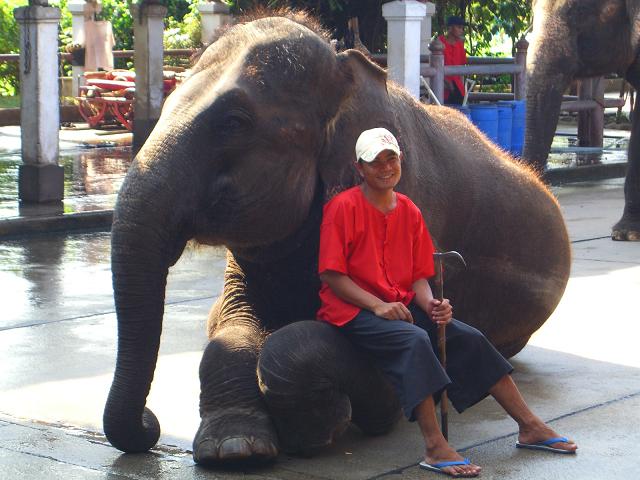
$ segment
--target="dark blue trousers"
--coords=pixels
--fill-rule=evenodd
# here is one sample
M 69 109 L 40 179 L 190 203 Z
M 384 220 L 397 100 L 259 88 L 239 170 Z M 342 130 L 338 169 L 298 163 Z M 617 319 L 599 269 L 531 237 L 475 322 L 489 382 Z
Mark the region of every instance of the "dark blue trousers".
M 448 396 L 456 410 L 460 412 L 480 401 L 488 394 L 488 390 L 503 376 L 512 372 L 513 367 L 493 346 L 480 331 L 455 319 L 446 328 L 446 345 L 447 359 L 446 372 L 442 367 L 437 356 L 437 326 L 421 308 L 413 304 L 409 305 L 415 324 L 383 319 L 366 310 L 362 310 L 354 319 L 338 329 L 355 345 L 369 354 L 388 377 L 395 388 L 406 417 L 414 422 L 414 408 L 430 395 L 438 396 L 446 386 Z

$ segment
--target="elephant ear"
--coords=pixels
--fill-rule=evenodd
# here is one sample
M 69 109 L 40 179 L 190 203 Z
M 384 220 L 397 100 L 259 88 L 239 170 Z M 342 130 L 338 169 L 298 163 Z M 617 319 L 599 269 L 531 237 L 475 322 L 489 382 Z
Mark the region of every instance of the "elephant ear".
M 335 115 L 329 123 L 327 134 L 327 138 L 319 166 L 319 173 L 329 194 L 348 188 L 360 182 L 354 165 L 355 159 L 355 143 L 360 133 L 368 128 L 383 127 L 397 135 L 395 116 L 392 110 L 386 84 L 387 76 L 385 71 L 367 59 L 363 54 L 356 50 L 348 50 L 337 55 L 340 78 L 338 87 L 342 89 L 343 97 Z

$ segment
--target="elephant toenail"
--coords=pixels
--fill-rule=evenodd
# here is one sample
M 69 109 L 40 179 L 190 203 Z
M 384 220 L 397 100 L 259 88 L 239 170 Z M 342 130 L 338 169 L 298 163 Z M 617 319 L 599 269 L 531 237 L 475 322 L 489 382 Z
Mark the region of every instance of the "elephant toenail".
M 254 453 L 263 456 L 271 458 L 277 456 L 277 449 L 273 443 L 264 440 L 259 438 L 255 438 L 252 442 Z
M 218 447 L 218 455 L 220 459 L 245 458 L 251 456 L 251 451 L 249 443 L 246 438 L 238 437 L 234 437 L 223 440 Z

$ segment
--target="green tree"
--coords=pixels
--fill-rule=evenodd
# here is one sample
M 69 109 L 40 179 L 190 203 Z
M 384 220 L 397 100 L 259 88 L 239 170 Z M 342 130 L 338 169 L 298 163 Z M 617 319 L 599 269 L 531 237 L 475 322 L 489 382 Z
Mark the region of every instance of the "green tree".
M 15 19 L 13 11 L 18 7 L 27 5 L 28 0 L 3 0 L 0 4 L 0 25 L 2 25 L 2 32 L 0 35 L 0 53 L 19 53 L 20 34 L 18 25 Z M 14 96 L 18 90 L 19 79 L 17 62 L 0 62 L 0 96 Z
M 436 15 L 433 20 L 433 34 L 444 33 L 446 17 L 450 15 L 462 16 L 472 24 L 467 33 L 467 45 L 472 55 L 490 55 L 492 37 L 502 32 L 515 42 L 528 27 L 530 20 L 530 0 L 435 0 L 436 8 Z M 347 30 L 347 21 L 353 17 L 358 17 L 359 21 L 361 39 L 371 52 L 386 51 L 386 23 L 382 15 L 382 4 L 389 0 L 223 0 L 230 6 L 233 13 L 239 14 L 256 6 L 277 7 L 285 6 L 305 9 L 319 16 L 325 26 L 334 32 L 335 38 L 343 38 Z

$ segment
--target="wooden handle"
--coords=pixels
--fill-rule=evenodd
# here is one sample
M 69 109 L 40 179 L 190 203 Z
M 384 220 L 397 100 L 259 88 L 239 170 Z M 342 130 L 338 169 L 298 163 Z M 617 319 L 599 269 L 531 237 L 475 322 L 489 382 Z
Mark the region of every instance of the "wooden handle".
M 448 399 L 446 387 L 442 392 L 440 401 L 441 425 L 441 430 L 445 439 L 448 440 Z M 443 368 L 446 369 L 446 332 L 445 334 L 446 325 L 438 325 L 437 334 L 437 340 L 440 359 L 440 362 Z

